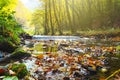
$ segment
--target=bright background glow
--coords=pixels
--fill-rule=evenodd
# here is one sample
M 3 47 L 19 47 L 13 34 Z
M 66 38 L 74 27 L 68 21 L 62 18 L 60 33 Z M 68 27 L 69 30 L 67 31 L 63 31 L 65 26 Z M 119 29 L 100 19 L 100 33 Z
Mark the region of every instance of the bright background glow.
M 20 0 L 25 6 L 26 7 L 30 10 L 32 11 L 37 8 L 40 4 L 40 1 L 38 0 Z

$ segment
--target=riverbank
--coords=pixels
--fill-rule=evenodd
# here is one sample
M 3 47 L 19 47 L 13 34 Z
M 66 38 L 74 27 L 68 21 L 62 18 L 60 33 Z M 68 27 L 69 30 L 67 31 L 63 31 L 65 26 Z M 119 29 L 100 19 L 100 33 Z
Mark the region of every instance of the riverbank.
M 79 31 L 75 32 L 77 33 L 71 34 L 72 33 L 68 31 L 63 33 L 62 35 L 56 34 L 54 35 L 57 36 L 74 36 L 87 37 L 93 37 L 99 39 L 104 39 L 114 41 L 120 41 L 120 29 L 119 28 L 115 29 L 108 29 L 102 30 L 104 29 L 93 30 Z
M 97 46 L 91 46 L 85 45 L 85 43 L 78 42 L 76 41 L 72 42 L 68 41 L 63 41 L 65 42 L 61 42 L 59 46 L 58 44 L 58 51 L 55 53 L 50 52 L 44 53 L 42 53 L 38 55 L 33 56 L 34 52 L 33 52 L 31 57 L 23 58 L 18 61 L 12 62 L 13 65 L 25 64 L 28 71 L 30 75 L 26 75 L 24 78 L 24 80 L 26 76 L 30 79 L 33 78 L 33 80 L 40 79 L 42 78 L 43 80 L 42 76 L 47 79 L 43 79 L 45 80 L 49 80 L 50 77 L 52 80 L 56 80 L 60 79 L 61 80 L 66 77 L 70 79 L 71 80 L 77 79 L 81 80 L 92 79 L 90 80 L 100 79 L 104 77 L 105 78 L 107 77 L 115 71 L 120 68 L 118 63 L 120 60 L 119 55 L 118 57 L 119 50 L 116 49 L 116 47 L 112 47 L 110 46 L 106 47 L 95 45 Z M 10 72 L 11 70 L 15 73 L 17 73 L 18 70 L 16 71 L 11 68 L 7 68 Z M 48 44 L 50 44 L 49 42 Z M 6 73 L 8 73 L 7 71 Z
M 114 41 L 120 41 L 120 29 L 114 29 L 116 30 L 112 29 L 107 29 L 109 30 L 101 30 L 97 31 L 93 30 L 87 31 L 83 31 L 79 32 L 79 35 L 90 37 L 93 36 L 98 38 L 103 39 L 107 38 Z
M 17 50 L 17 52 L 13 52 L 13 54 L 16 53 L 16 55 L 15 55 L 8 60 L 6 60 L 10 62 L 8 63 L 6 63 L 6 65 L 8 64 L 15 63 L 24 64 L 22 63 L 26 64 L 26 68 L 31 68 L 28 70 L 30 73 L 30 75 L 26 75 L 30 78 L 34 75 L 38 75 L 38 76 L 34 78 L 38 79 L 39 73 L 41 74 L 41 72 L 45 74 L 42 74 L 42 77 L 43 76 L 47 78 L 51 77 L 53 79 L 57 80 L 56 77 L 60 77 L 60 79 L 61 79 L 60 75 L 62 74 L 64 79 L 65 75 L 64 75 L 65 73 L 67 77 L 71 79 L 76 79 L 78 78 L 82 80 L 87 79 L 91 79 L 93 80 L 103 78 L 103 77 L 106 78 L 115 71 L 119 69 L 120 64 L 118 63 L 120 60 L 120 54 L 119 56 L 120 46 L 119 41 L 114 43 L 119 43 L 113 47 L 112 42 L 108 43 L 106 42 L 110 41 L 110 37 L 104 41 L 102 37 L 105 34 L 101 34 L 99 38 L 99 36 L 96 37 L 97 33 L 96 35 L 83 35 L 83 37 L 81 36 L 83 40 L 79 41 L 72 41 L 66 40 L 60 41 L 52 41 L 50 40 L 41 42 L 40 40 L 29 40 L 24 42 L 26 43 L 20 46 L 26 46 L 22 48 Z M 43 48 L 45 48 L 44 44 L 49 45 L 47 46 L 51 48 L 48 50 L 47 50 L 43 53 Z M 29 65 L 30 62 L 28 62 L 33 60 L 33 61 L 35 60 L 34 65 L 35 63 L 36 67 L 32 65 Z M 28 55 L 26 59 L 25 56 L 23 55 L 27 52 L 33 56 L 29 56 Z M 11 62 L 9 61 L 13 58 L 14 60 L 15 58 L 20 59 L 13 62 Z M 42 51 L 41 53 L 36 55 L 37 54 L 35 53 L 39 51 Z M 117 34 L 116 38 L 117 36 L 119 39 L 119 32 L 116 32 Z M 51 49 L 56 49 L 57 51 L 53 52 L 55 51 Z M 25 49 L 24 51 L 22 50 L 21 52 L 21 49 Z M 77 75 L 73 73 L 77 73 L 79 75 Z M 91 40 L 91 36 L 92 38 L 94 40 Z M 67 70 L 67 68 L 70 68 L 70 69 Z M 54 42 L 54 46 L 52 43 Z M 16 73 L 14 70 L 12 71 Z M 98 41 L 101 40 L 101 42 Z M 5 72 L 8 73 L 8 72 L 9 71 Z M 33 50 L 30 49 L 32 48 Z M 32 66 L 32 68 L 30 67 Z M 66 68 L 64 68 L 65 66 Z M 61 69 L 62 67 L 62 71 Z M 12 70 L 11 68 L 10 70 Z M 105 69 L 105 73 L 104 71 Z M 55 70 L 55 74 L 54 72 Z M 57 48 L 54 48 L 55 47 Z M 39 70 L 40 68 L 40 71 Z M 96 76 L 98 77 L 95 77 Z
M 58 38 L 56 39 L 60 40 L 65 39 L 66 40 L 70 38 L 72 40 L 74 40 L 80 38 L 87 38 L 91 39 L 89 38 L 93 39 L 97 39 L 95 40 L 99 42 L 100 41 L 112 42 L 110 41 L 115 42 L 120 42 L 120 29 L 118 28 L 116 29 L 108 29 L 102 30 L 104 29 L 93 30 L 79 31 L 80 32 L 76 31 L 76 33 L 72 34 L 70 33 L 72 32 L 64 32 L 61 36 L 60 34 L 50 35 L 51 34 L 45 35 L 36 35 L 38 36 L 34 35 L 31 35 L 31 38 L 27 37 L 22 37 L 26 39 L 26 38 L 31 39 L 32 38 L 38 40 L 53 40 L 51 39 L 56 40 L 55 37 L 58 36 Z M 26 36 L 24 33 L 22 36 Z M 39 38 L 37 37 L 40 36 Z

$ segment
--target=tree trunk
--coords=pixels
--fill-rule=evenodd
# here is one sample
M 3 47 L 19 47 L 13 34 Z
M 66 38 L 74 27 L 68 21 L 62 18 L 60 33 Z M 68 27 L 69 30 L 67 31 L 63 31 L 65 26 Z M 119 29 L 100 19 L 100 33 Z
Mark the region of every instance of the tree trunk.
M 50 19 L 51 31 L 51 35 L 54 35 L 54 28 L 52 19 L 51 6 L 51 0 L 49 0 L 49 13 Z
M 48 13 L 47 15 L 48 11 L 47 12 L 48 9 L 47 8 L 48 4 L 47 6 L 47 1 L 45 1 L 45 15 L 44 28 L 44 34 L 47 35 L 48 35 L 48 27 L 47 29 L 48 25 L 48 16 L 47 18 Z
M 72 28 L 71 32 L 74 33 L 75 33 L 76 28 L 75 21 L 75 2 L 74 1 L 76 0 L 72 0 L 72 25 L 71 30 Z M 73 30 L 73 28 L 74 28 L 74 29 Z
M 61 27 L 61 26 L 58 19 L 56 12 L 55 0 L 53 0 L 53 6 L 55 18 L 56 22 L 57 22 L 59 34 L 62 34 Z M 60 16 L 60 11 L 59 14 Z
M 69 23 L 70 28 L 72 35 L 74 32 L 74 30 L 72 24 L 71 18 L 69 10 L 69 5 L 68 7 L 69 3 L 68 5 L 68 0 L 65 0 L 65 4 L 66 8 L 67 16 Z

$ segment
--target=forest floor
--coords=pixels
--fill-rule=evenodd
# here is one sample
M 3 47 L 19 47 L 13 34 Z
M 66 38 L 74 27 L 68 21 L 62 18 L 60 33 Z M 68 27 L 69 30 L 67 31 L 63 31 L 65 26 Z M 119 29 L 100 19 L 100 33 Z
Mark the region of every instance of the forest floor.
M 106 78 L 108 77 L 109 78 L 109 76 L 110 76 L 110 78 L 112 78 L 115 77 L 115 75 L 111 76 L 110 75 L 113 74 L 113 72 L 115 72 L 117 70 L 118 71 L 118 69 L 120 69 L 120 67 L 119 66 L 120 64 L 118 63 L 120 61 L 119 50 L 120 50 L 120 29 L 117 30 L 106 30 L 106 31 L 88 31 L 86 32 L 86 31 L 81 31 L 80 35 L 76 35 L 84 38 L 85 37 L 91 38 L 91 37 L 95 38 L 97 42 L 91 41 L 91 43 L 92 45 L 91 46 L 89 44 L 85 43 L 86 44 L 86 46 L 81 42 L 78 43 L 78 42 L 69 42 L 69 41 L 61 42 L 61 44 L 66 43 L 66 44 L 71 45 L 69 47 L 65 47 L 63 46 L 60 48 L 60 51 L 57 51 L 58 49 L 57 48 L 58 48 L 58 45 L 54 45 L 54 47 L 49 46 L 47 52 L 50 52 L 51 51 L 51 49 L 53 49 L 52 52 L 55 52 L 56 54 L 51 54 L 53 59 L 55 57 L 56 59 L 58 59 L 58 61 L 61 61 L 61 60 L 59 60 L 59 57 L 58 54 L 64 54 L 65 56 L 63 56 L 63 58 L 66 56 L 68 57 L 70 57 L 70 58 L 73 57 L 73 58 L 78 58 L 78 55 L 81 57 L 82 57 L 81 59 L 81 62 L 83 59 L 88 58 L 87 60 L 90 63 L 90 60 L 92 59 L 94 63 L 94 61 L 100 61 L 104 63 L 105 65 L 103 65 L 101 69 L 97 71 L 96 69 L 96 71 L 97 72 L 96 75 L 93 75 L 88 77 L 88 76 L 83 76 L 85 78 L 86 77 L 86 78 L 91 78 L 92 80 L 95 80 L 95 79 L 97 80 L 98 78 L 102 80 L 109 80 L 109 79 L 105 79 Z M 34 51 L 42 52 L 43 53 L 43 46 L 42 45 L 43 45 L 42 42 L 36 42 L 34 43 L 36 45 L 32 48 L 34 50 L 33 53 L 35 56 Z M 37 56 L 37 58 L 34 58 L 37 59 L 36 62 L 34 62 L 35 65 L 38 65 L 36 64 L 37 61 L 40 61 L 40 63 L 42 63 L 42 65 L 43 65 L 43 63 L 46 64 L 47 61 L 46 62 L 45 61 L 44 62 L 41 62 L 42 61 L 41 56 L 43 58 L 43 55 L 40 54 L 39 55 L 36 55 Z M 83 64 L 81 63 L 79 65 L 83 65 L 83 68 L 85 67 L 86 70 L 88 70 L 88 72 L 90 73 L 89 67 L 90 69 L 94 67 L 96 67 L 96 64 L 95 65 L 92 65 L 93 67 L 91 67 L 91 64 L 87 65 L 87 67 L 86 67 L 86 65 L 83 65 L 85 62 L 83 61 Z M 84 53 L 83 53 L 83 55 L 80 55 L 81 52 L 79 52 L 79 54 L 77 54 L 74 52 L 73 51 L 75 51 L 76 49 L 80 48 L 80 51 L 83 51 Z M 106 64 L 105 62 L 102 61 L 102 57 L 104 57 L 105 59 L 110 59 L 108 61 L 109 64 Z M 103 73 L 101 70 L 105 68 L 110 67 L 110 68 L 108 68 L 108 72 L 107 73 Z M 99 53 L 101 56 L 94 57 L 95 54 L 93 55 L 92 53 L 95 53 L 97 51 L 97 53 Z M 101 55 L 100 51 L 102 51 L 102 54 L 106 53 L 105 54 L 111 54 L 111 52 L 113 53 L 112 56 L 111 55 L 108 55 L 107 56 L 105 55 L 105 56 Z M 88 48 L 90 48 L 92 52 L 84 52 L 85 49 L 87 50 Z M 115 42 L 114 45 L 115 43 L 119 43 L 116 46 L 113 46 L 112 43 Z M 67 61 L 68 58 L 65 58 L 65 60 L 64 59 L 62 59 L 63 61 Z M 75 53 L 75 54 L 72 55 L 68 55 L 69 53 Z M 99 40 L 103 39 L 102 42 L 99 42 Z M 72 62 L 78 65 L 78 63 L 77 62 Z M 50 45 L 51 43 L 48 42 L 48 45 Z M 98 44 L 102 44 L 99 47 Z M 53 62 L 51 62 L 51 63 L 49 62 L 50 64 L 53 64 Z M 45 56 L 50 54 L 50 53 L 49 54 L 47 53 Z M 24 58 L 22 63 L 24 62 Z M 26 61 L 28 60 L 29 61 L 29 59 L 25 60 Z M 105 42 L 103 41 L 105 39 Z M 90 43 L 90 41 L 87 42 Z M 110 44 L 109 44 L 109 41 L 110 41 Z M 104 45 L 107 44 L 107 46 Z M 82 45 L 82 46 L 79 46 L 79 45 Z M 32 58 L 34 59 L 32 55 Z M 49 57 L 51 59 L 51 56 Z M 89 59 L 89 56 L 91 56 Z M 6 64 L 9 64 L 9 63 L 6 63 Z M 66 65 L 69 66 L 69 64 Z M 46 67 L 46 66 L 43 66 L 43 67 Z M 101 79 L 101 78 L 104 78 L 104 79 Z M 93 45 L 92 43 L 94 43 Z M 40 58 L 39 60 L 38 58 Z M 72 61 L 74 61 L 73 59 Z M 16 60 L 15 62 L 17 62 Z M 20 61 L 19 63 L 21 63 Z M 54 64 L 55 66 L 56 64 Z M 105 65 L 107 65 L 107 67 Z M 60 65 L 59 67 L 61 67 Z M 33 69 L 35 69 L 35 67 Z M 61 63 L 58 63 L 61 64 Z M 36 67 L 39 68 L 39 67 Z M 81 35 L 83 35 L 81 36 Z M 114 50 L 114 49 L 116 49 Z M 48 60 L 46 59 L 46 60 Z M 30 61 L 32 61 L 30 60 Z M 72 63 L 71 64 L 72 65 Z M 50 66 L 50 67 L 52 67 Z M 30 71 L 32 71 L 30 70 Z M 33 73 L 35 73 L 33 72 Z M 39 75 L 37 74 L 37 75 Z M 82 75 L 84 75 L 82 74 Z M 79 47 L 78 46 L 79 46 Z M 78 47 L 78 48 L 77 47 Z M 24 48 L 25 49 L 25 48 Z M 65 55 L 66 54 L 66 55 Z M 61 56 L 61 55 L 60 55 Z M 91 55 L 92 55 L 92 56 Z M 83 56 L 83 57 L 82 57 Z M 69 60 L 68 60 L 69 61 Z M 29 63 L 29 62 L 28 62 Z M 1 64 L 0 64 L 1 65 Z M 27 65 L 28 66 L 28 65 Z M 87 68 L 87 69 L 86 68 Z M 52 70 L 51 70 L 52 71 Z M 91 74 L 90 74 L 91 75 Z M 109 75 L 108 74 L 109 74 Z M 97 79 L 96 79 L 97 78 Z

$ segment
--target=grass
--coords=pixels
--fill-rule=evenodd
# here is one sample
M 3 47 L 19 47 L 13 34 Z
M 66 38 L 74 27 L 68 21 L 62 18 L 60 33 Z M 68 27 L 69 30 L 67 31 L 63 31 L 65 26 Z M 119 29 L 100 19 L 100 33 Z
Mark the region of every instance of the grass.
M 85 35 L 86 36 L 99 35 L 111 35 L 120 33 L 120 29 L 107 29 L 105 30 L 95 30 L 83 31 L 79 31 L 78 34 Z
M 115 77 L 115 75 L 119 74 L 120 73 L 120 69 L 117 70 L 112 74 L 108 77 L 107 76 L 106 80 L 110 80 Z
M 72 33 L 69 31 L 64 31 L 62 35 L 67 35 L 67 36 L 71 35 L 82 36 L 88 36 L 86 37 L 94 36 L 104 38 L 111 38 L 113 42 L 114 41 L 120 41 L 120 28 L 115 28 L 117 29 L 113 28 L 110 28 L 106 29 L 101 29 L 93 30 L 89 30 L 81 31 L 83 30 L 79 31 L 81 30 L 74 32 L 76 33 Z M 56 34 L 54 35 L 58 35 L 60 34 Z

